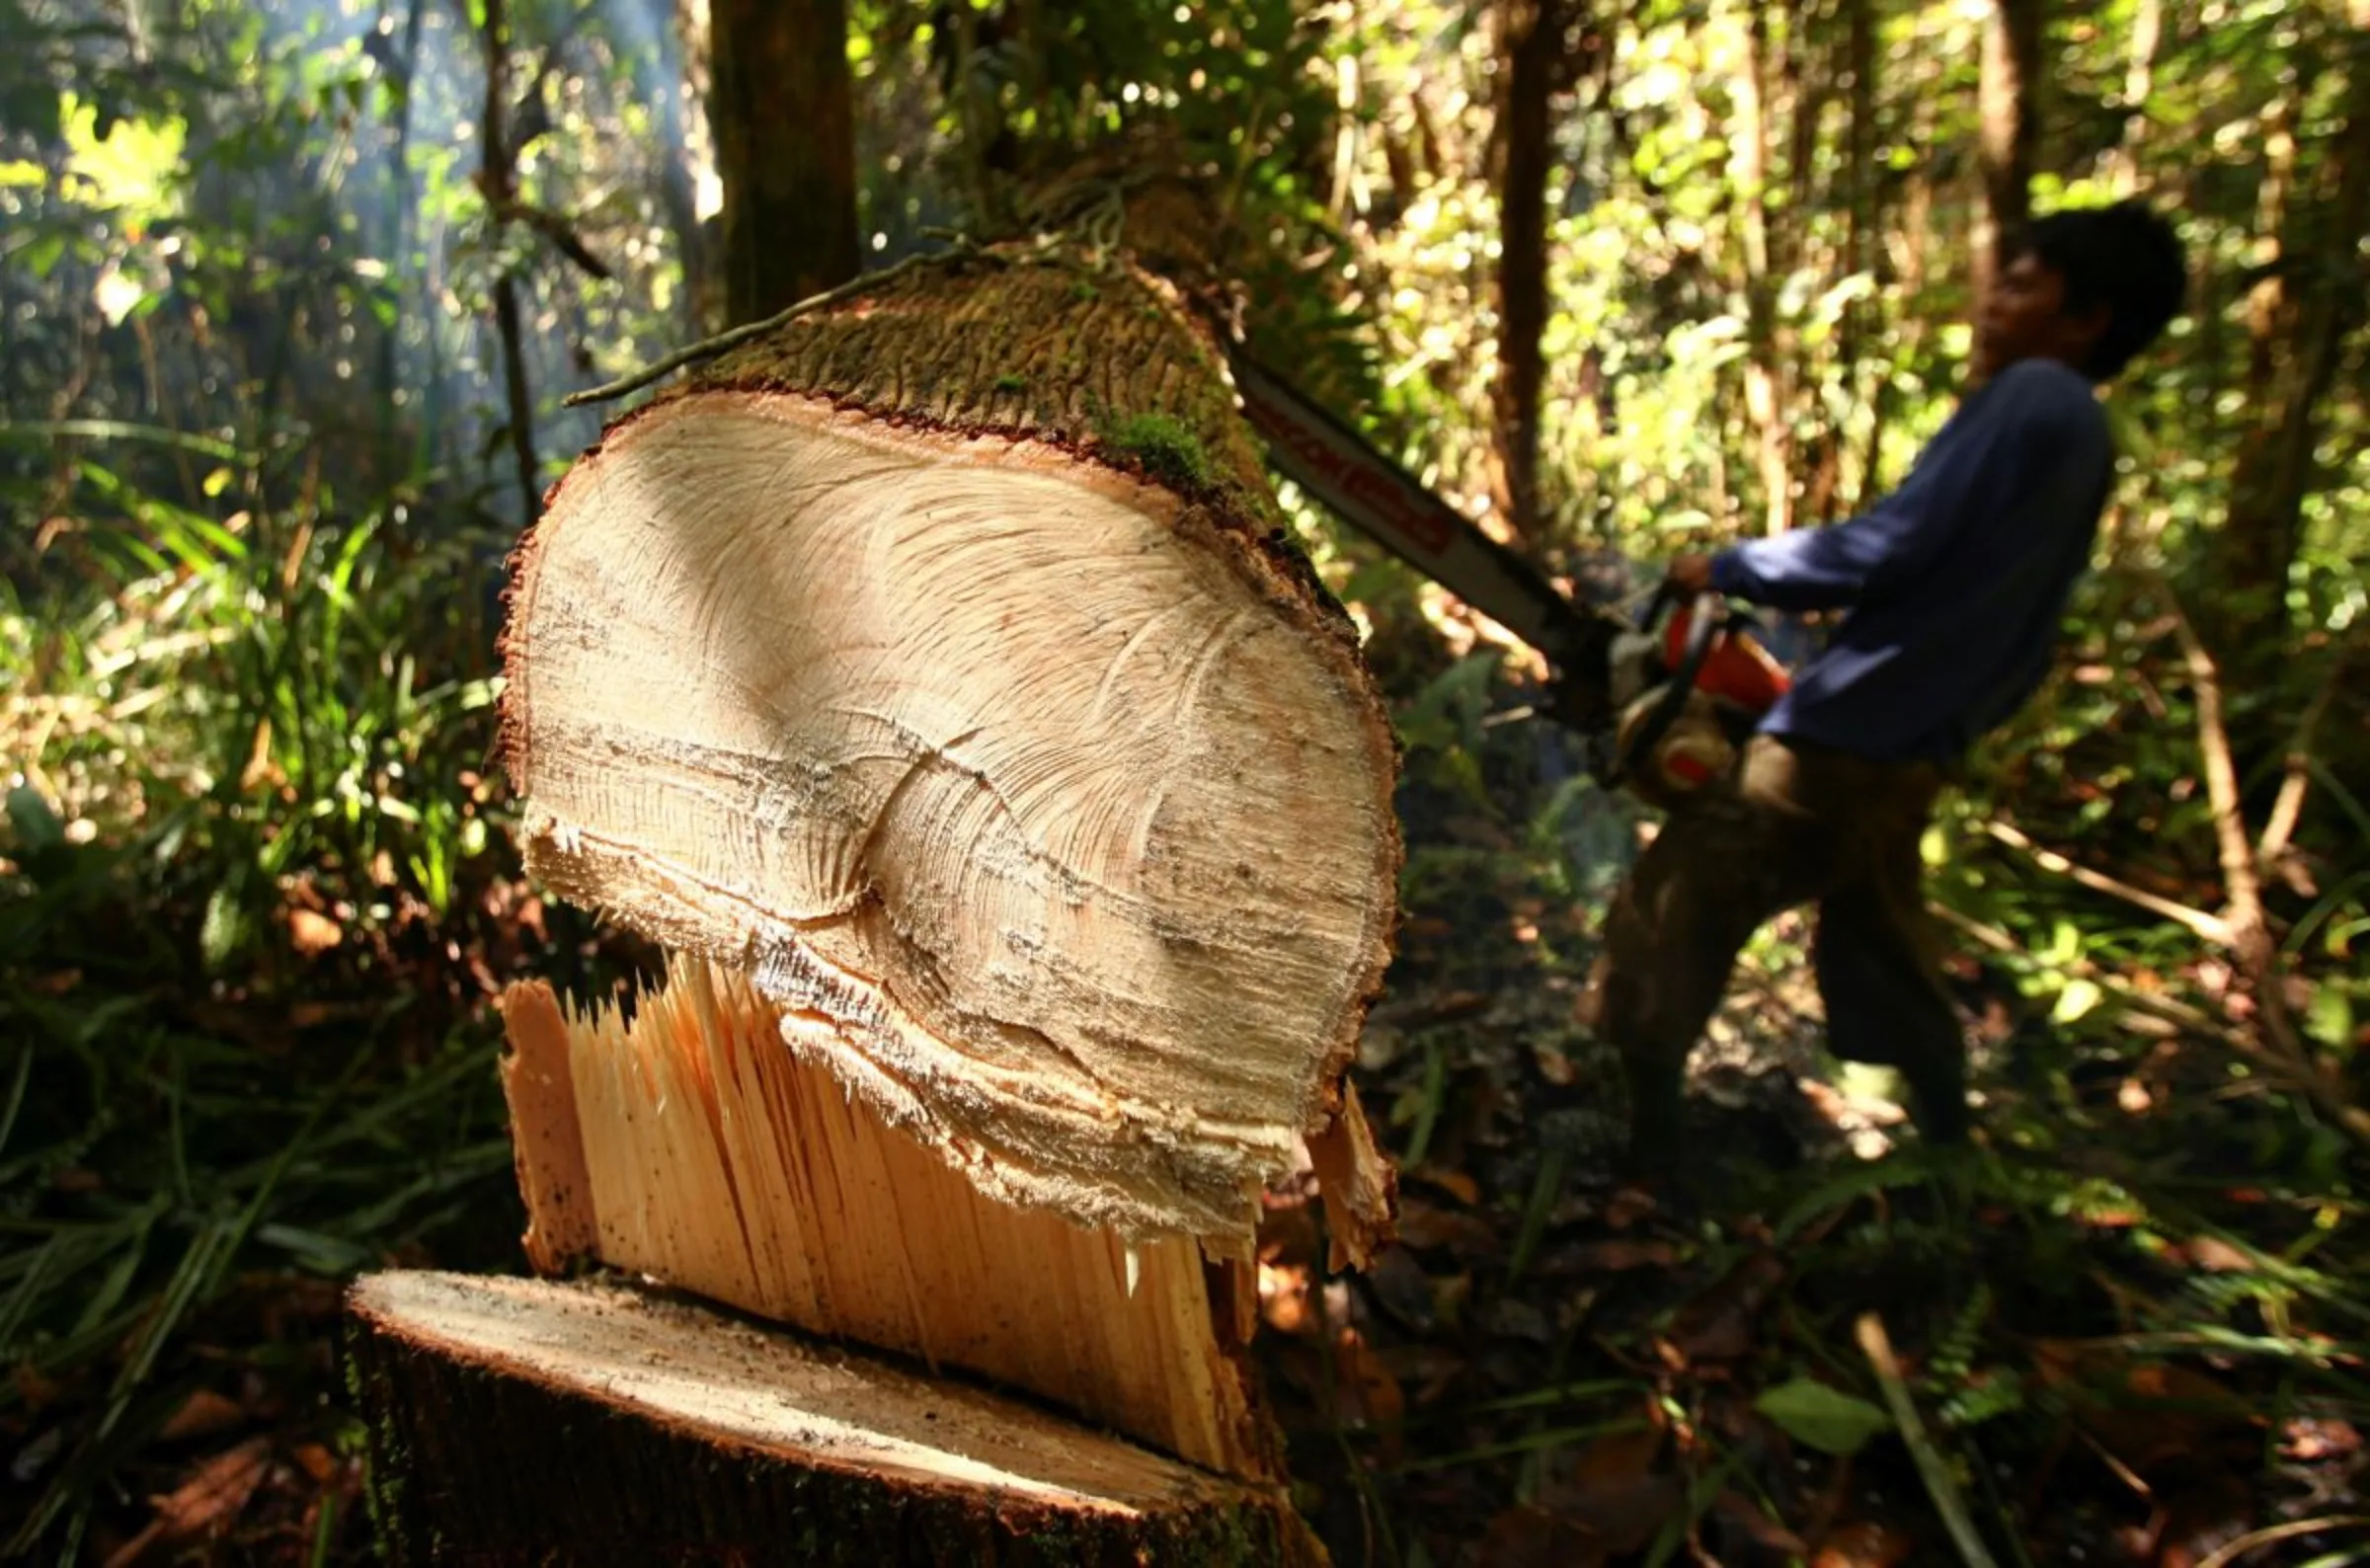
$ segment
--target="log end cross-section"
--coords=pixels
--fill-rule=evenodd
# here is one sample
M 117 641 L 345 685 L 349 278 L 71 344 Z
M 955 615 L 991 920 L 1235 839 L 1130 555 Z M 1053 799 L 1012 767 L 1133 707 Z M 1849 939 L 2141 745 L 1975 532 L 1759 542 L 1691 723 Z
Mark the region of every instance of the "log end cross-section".
M 623 422 L 563 481 L 519 557 L 507 638 L 506 760 L 523 798 L 530 867 L 558 891 L 665 943 L 745 971 L 782 1015 L 785 1044 L 997 1196 L 1141 1237 L 1186 1234 L 1237 1253 L 1246 1245 L 1260 1189 L 1353 1108 L 1340 1081 L 1387 954 L 1397 864 L 1391 735 L 1343 619 L 1270 538 L 1269 503 L 1243 480 L 1245 437 L 1210 414 L 1218 364 L 1155 285 L 1115 277 L 1093 305 L 1137 338 L 1116 371 L 1049 304 L 1047 269 L 1014 268 L 969 280 L 953 303 L 912 290 L 793 327 L 761 361 L 742 359 Z M 1378 1158 L 1365 1183 L 1364 1223 L 1380 1223 L 1389 1197 Z M 906 386 L 889 361 L 936 379 Z

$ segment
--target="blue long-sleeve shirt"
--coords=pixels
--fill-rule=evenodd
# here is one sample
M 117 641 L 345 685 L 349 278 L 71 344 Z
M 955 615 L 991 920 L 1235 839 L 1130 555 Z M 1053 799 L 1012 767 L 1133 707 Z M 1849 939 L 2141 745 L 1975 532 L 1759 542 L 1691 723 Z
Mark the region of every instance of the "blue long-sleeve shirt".
M 1714 557 L 1710 581 L 1717 590 L 1786 611 L 1850 609 L 1826 648 L 1804 667 L 1761 728 L 1879 760 L 1953 760 L 2028 698 L 2047 673 L 2070 588 L 2086 566 L 2111 482 L 2113 455 L 2108 427 L 2087 379 L 2065 363 L 2036 359 L 2014 363 L 1967 399 L 1923 452 L 1905 483 L 1861 517 L 1747 543 Z

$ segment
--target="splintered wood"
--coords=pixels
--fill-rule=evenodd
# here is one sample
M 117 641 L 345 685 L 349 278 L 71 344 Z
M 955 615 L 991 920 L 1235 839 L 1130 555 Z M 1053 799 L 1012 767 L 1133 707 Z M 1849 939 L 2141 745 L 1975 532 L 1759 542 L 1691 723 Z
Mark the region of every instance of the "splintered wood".
M 1236 1358 L 1252 1329 L 1253 1290 L 1241 1264 L 1207 1264 L 1190 1238 L 1128 1244 L 1114 1233 L 988 1199 L 932 1149 L 879 1120 L 827 1069 L 787 1051 L 780 1030 L 800 1026 L 738 975 L 678 959 L 665 988 L 642 997 L 630 1022 L 612 1005 L 567 1013 L 540 982 L 513 987 L 503 1004 L 514 1052 L 504 1066 L 533 1262 L 548 1272 L 588 1258 L 675 1285 L 766 1317 L 976 1372 L 1055 1400 L 1124 1433 L 1227 1474 L 1274 1475 Z
M 1227 1481 L 1027 1405 L 617 1286 L 400 1272 L 362 1277 L 349 1292 L 350 1351 L 378 1470 L 380 1541 L 394 1561 L 676 1561 L 692 1545 L 701 1561 L 1041 1563 L 1054 1560 L 1185 1564 L 1322 1561 L 1277 1488 Z
M 506 648 L 506 766 L 522 796 L 529 867 L 557 891 L 662 942 L 742 970 L 783 1013 L 788 1047 L 994 1194 L 1145 1238 L 1185 1235 L 1247 1249 L 1260 1192 L 1344 1116 L 1341 1084 L 1395 915 L 1394 745 L 1346 624 L 1248 518 L 1039 441 L 954 431 L 854 413 L 826 398 L 731 387 L 696 390 L 628 419 L 574 468 L 519 556 Z M 1388 1176 L 1361 1130 L 1337 1142 L 1366 1161 L 1346 1229 L 1354 1255 L 1388 1217 Z M 1182 470 L 1212 459 L 1173 419 L 1134 437 Z M 1176 375 L 1216 373 L 1187 337 Z M 885 305 L 846 330 L 886 332 L 902 318 Z

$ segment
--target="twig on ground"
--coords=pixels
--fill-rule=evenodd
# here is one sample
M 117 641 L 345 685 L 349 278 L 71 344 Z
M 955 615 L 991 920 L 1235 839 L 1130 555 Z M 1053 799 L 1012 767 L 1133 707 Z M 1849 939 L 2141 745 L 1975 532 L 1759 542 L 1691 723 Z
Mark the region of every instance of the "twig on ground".
M 2357 635 L 2334 651 L 2328 671 L 2300 719 L 2283 763 L 2284 773 L 2281 787 L 2256 847 L 2257 862 L 2267 866 L 2284 852 L 2300 820 L 2311 774 L 2311 746 L 2321 722 L 2332 702 L 2346 668 L 2365 643 L 2357 628 Z
M 2298 1536 L 2332 1529 L 2370 1528 L 2370 1516 L 2334 1516 L 2291 1522 L 2254 1530 L 2230 1542 L 2199 1561 L 2196 1568 L 2227 1568 L 2245 1554 L 2260 1547 Z
M 1877 1378 L 1889 1410 L 1950 1536 L 1967 1568 L 1997 1568 L 1996 1562 L 1980 1535 L 1943 1455 L 1924 1427 L 1879 1314 L 1868 1312 L 1856 1319 L 1856 1336 Z
M 2290 1015 L 2279 947 L 2273 937 L 2263 905 L 2255 847 L 2250 841 L 2240 797 L 2239 778 L 2222 710 L 2222 692 L 2217 666 L 2182 609 L 2170 582 L 2158 573 L 2152 579 L 2182 649 L 2195 695 L 2198 736 L 2224 880 L 2231 948 L 2239 962 L 2273 1052 L 2287 1062 L 2297 1083 L 2331 1120 L 2356 1140 L 2370 1143 L 2370 1114 L 2353 1104 L 2317 1059 Z
M 2187 1031 L 2205 1035 L 2234 1050 L 2259 1056 L 2261 1049 L 2240 1032 L 2203 1011 L 2172 997 L 2143 991 L 2091 961 L 2081 960 L 2065 967 L 2064 974 L 2096 983 L 2109 1002 L 2125 1012 L 2146 1016 Z M 2029 959 L 2033 955 L 2004 929 L 1981 922 L 1939 903 L 1930 903 L 1929 910 L 1935 917 L 2002 956 Z
M 2305 1096 L 2354 1137 L 2370 1137 L 2370 1118 L 2344 1098 L 2308 1060 L 2300 1060 L 2175 998 L 2142 991 L 2087 959 L 2065 967 L 2064 974 L 2095 983 L 2108 1000 L 2125 1012 L 2155 1018 L 2176 1027 L 2211 1039 L 2259 1067 L 2271 1081 Z M 2006 931 L 1972 919 L 1936 902 L 1928 904 L 1933 916 L 2003 956 L 2028 958 L 2032 956 Z
M 2231 945 L 2234 933 L 2229 923 L 2221 916 L 2162 897 L 2072 861 L 2061 853 L 2042 846 L 2014 825 L 1996 821 L 1985 823 L 1987 835 L 2023 853 L 2044 869 L 2064 876 L 2092 890 L 2113 897 L 2186 927 L 2201 938 L 2219 945 Z

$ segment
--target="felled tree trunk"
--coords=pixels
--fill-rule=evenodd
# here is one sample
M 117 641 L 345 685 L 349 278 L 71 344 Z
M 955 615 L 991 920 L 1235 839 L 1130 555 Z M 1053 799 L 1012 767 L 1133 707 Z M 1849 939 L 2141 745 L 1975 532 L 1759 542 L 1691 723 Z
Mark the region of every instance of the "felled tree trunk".
M 779 1323 L 987 1376 L 1234 1482 L 1227 1520 L 1290 1521 L 1277 1443 L 1242 1353 L 1257 1318 L 1251 1248 L 1262 1189 L 1299 1167 L 1315 1171 L 1342 1263 L 1360 1263 L 1390 1222 L 1391 1177 L 1343 1079 L 1396 912 L 1395 746 L 1347 621 L 1290 548 L 1216 348 L 1161 280 L 1047 243 L 909 269 L 746 345 L 611 430 L 557 489 L 517 557 L 506 648 L 504 747 L 534 874 L 666 946 L 668 980 L 625 1005 L 570 1006 L 539 985 L 507 997 L 509 1092 L 533 1262 L 548 1273 L 600 1264 L 694 1292 Z M 514 1368 L 481 1312 L 438 1334 L 370 1330 L 405 1347 L 405 1386 L 434 1388 L 498 1363 L 515 1408 L 545 1410 L 550 1378 Z M 729 1478 L 749 1455 L 652 1406 L 610 1416 L 708 1449 Z M 590 1314 L 584 1359 L 634 1369 L 652 1347 Z M 1143 1560 L 1202 1562 L 1203 1537 L 1158 1524 Z M 457 1473 L 496 1454 L 456 1438 L 430 1489 L 493 1485 Z M 1262 1562 L 1306 1549 L 1278 1522 L 1243 1549 Z M 898 1535 L 867 1561 L 937 1560 Z M 868 1484 L 905 1499 L 912 1477 L 871 1465 Z
M 1289 1170 L 1302 1137 L 1331 1125 L 1367 998 L 1379 985 L 1395 906 L 1394 743 L 1346 619 L 1290 551 L 1217 354 L 1156 281 L 1126 270 L 1017 259 L 922 271 L 730 354 L 690 387 L 616 425 L 559 487 L 518 556 L 506 648 L 505 755 L 523 804 L 528 866 L 552 887 L 681 951 L 743 970 L 792 1020 L 787 1040 L 889 1122 L 908 1128 L 990 1194 L 1137 1235 L 1189 1234 L 1243 1253 L 1262 1185 Z

